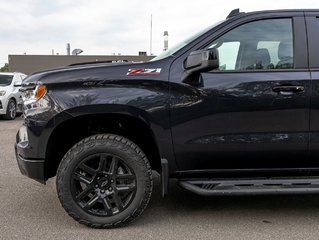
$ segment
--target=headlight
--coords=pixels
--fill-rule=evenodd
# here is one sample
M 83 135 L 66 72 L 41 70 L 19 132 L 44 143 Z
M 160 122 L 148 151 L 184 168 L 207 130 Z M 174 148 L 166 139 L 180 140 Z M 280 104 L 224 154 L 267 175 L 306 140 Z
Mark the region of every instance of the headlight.
M 23 111 L 24 117 L 31 117 L 38 114 L 42 114 L 45 112 L 49 111 L 51 108 L 50 100 L 49 96 L 45 96 L 47 95 L 47 86 L 41 82 L 36 82 L 38 83 L 30 82 L 32 83 L 27 83 L 23 84 L 19 91 L 21 92 L 23 103 Z
M 0 96 L 4 96 L 6 93 L 7 92 L 3 90 L 1 91 L 0 92 Z
M 26 89 L 22 91 L 22 96 L 24 104 L 25 105 L 29 105 L 34 103 L 41 99 L 45 94 L 46 94 L 47 90 L 45 85 L 37 85 L 35 89 Z
M 43 98 L 47 92 L 47 88 L 44 84 L 38 83 L 35 87 L 31 85 L 32 86 L 27 86 L 25 87 L 20 90 L 22 94 L 23 106 L 24 114 L 27 114 L 30 110 L 31 112 L 38 111 L 44 111 L 48 106 L 48 102 L 46 101 L 41 101 L 45 98 Z

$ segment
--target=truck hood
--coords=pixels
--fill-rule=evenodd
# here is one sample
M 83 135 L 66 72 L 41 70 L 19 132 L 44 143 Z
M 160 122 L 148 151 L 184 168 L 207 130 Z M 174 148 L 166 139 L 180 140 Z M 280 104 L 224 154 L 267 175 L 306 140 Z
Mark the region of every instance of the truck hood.
M 54 83 L 77 82 L 90 81 L 113 80 L 143 79 L 160 80 L 168 79 L 168 71 L 170 64 L 169 58 L 164 60 L 157 61 L 138 63 L 105 63 L 89 64 L 73 66 L 45 71 L 36 73 L 29 76 L 23 81 L 23 87 L 35 84 L 40 81 L 43 83 Z

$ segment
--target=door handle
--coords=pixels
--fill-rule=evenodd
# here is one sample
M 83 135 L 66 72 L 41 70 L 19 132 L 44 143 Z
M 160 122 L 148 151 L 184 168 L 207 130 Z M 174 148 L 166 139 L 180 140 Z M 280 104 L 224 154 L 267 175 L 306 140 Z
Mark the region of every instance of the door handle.
M 280 86 L 275 86 L 271 89 L 275 92 L 303 92 L 304 90 L 304 86 L 296 86 L 286 85 L 282 85 Z

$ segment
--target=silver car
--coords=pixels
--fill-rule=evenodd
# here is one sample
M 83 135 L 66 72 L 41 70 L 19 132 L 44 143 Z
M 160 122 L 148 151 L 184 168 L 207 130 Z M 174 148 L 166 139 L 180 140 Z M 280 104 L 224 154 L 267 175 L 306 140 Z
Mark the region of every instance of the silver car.
M 22 80 L 27 76 L 25 75 L 26 74 L 14 72 L 16 73 L 0 73 L 0 116 L 3 116 L 4 119 L 11 120 L 15 119 L 17 112 L 21 111 L 22 101 L 22 97 L 20 91 L 19 93 L 19 89 L 21 86 Z

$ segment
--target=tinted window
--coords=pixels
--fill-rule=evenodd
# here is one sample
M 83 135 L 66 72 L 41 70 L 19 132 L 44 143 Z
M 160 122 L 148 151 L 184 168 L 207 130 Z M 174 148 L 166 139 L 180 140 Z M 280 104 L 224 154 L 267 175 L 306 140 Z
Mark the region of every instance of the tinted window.
M 291 19 L 271 19 L 267 20 L 260 20 L 244 24 L 226 33 L 209 45 L 209 48 L 215 47 L 219 49 L 220 62 L 220 66 L 219 70 L 247 70 L 270 69 L 292 69 L 294 65 L 293 46 L 293 35 Z
M 6 86 L 11 84 L 13 77 L 12 75 L 0 75 L 0 86 Z

